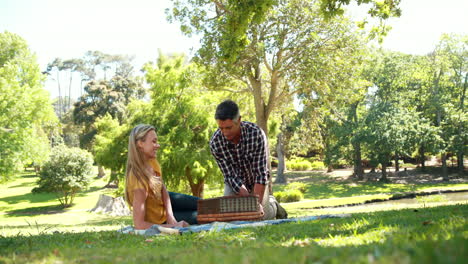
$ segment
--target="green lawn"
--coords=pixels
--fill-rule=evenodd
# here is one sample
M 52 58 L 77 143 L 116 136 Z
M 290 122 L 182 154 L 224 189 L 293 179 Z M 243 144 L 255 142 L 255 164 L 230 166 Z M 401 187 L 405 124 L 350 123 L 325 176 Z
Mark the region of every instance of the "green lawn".
M 290 216 L 350 213 L 349 217 L 324 219 L 310 222 L 294 223 L 265 227 L 170 236 L 146 237 L 120 234 L 115 231 L 120 227 L 131 224 L 131 217 L 112 217 L 86 212 L 95 205 L 100 193 L 114 191 L 100 188 L 106 184 L 104 179 L 95 180 L 88 190 L 75 199 L 75 206 L 62 210 L 52 194 L 31 194 L 30 190 L 34 187 L 36 178 L 29 174 L 21 174 L 13 181 L 0 186 L 0 263 L 133 263 L 137 262 L 204 263 L 464 263 L 468 256 L 468 228 L 467 224 L 468 202 L 451 202 L 438 199 L 420 199 L 414 205 L 386 206 L 376 204 L 359 206 L 318 209 L 314 207 L 359 203 L 370 199 L 385 198 L 395 193 L 422 191 L 429 188 L 468 189 L 466 184 L 426 184 L 407 186 L 395 184 L 359 183 L 323 178 L 306 181 L 308 187 L 304 201 L 284 205 Z M 221 190 L 213 188 L 207 190 L 214 195 Z M 274 189 L 279 190 L 285 186 L 276 185 Z M 310 173 L 310 177 L 317 177 Z

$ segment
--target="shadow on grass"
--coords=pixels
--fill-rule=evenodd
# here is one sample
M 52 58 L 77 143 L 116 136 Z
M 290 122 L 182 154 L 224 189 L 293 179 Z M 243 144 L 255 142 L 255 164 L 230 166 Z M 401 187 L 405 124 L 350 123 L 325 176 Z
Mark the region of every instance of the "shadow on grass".
M 402 193 L 413 192 L 423 188 L 443 187 L 445 186 L 452 185 L 457 182 L 425 182 L 403 183 L 386 183 L 375 181 L 356 181 L 355 179 L 346 177 L 334 177 L 324 172 L 310 171 L 305 171 L 303 172 L 287 172 L 286 176 L 289 182 L 301 182 L 307 184 L 308 188 L 304 195 L 304 199 L 315 199 L 338 198 L 364 195 Z M 417 179 L 418 176 L 431 177 L 435 176 L 424 174 L 415 170 L 410 177 Z M 283 191 L 287 185 L 283 184 L 273 184 L 274 191 Z M 433 173 L 439 169 L 428 167 L 427 170 Z M 345 174 L 346 170 L 341 173 Z
M 47 206 L 33 207 L 28 208 L 13 210 L 7 211 L 6 214 L 7 215 L 11 217 L 27 216 L 44 215 L 62 213 L 66 211 L 66 208 L 62 208 L 64 207 L 60 205 L 51 205 Z
M 39 177 L 35 174 L 28 174 L 20 176 L 22 178 L 35 178 Z
M 1 199 L 3 201 L 8 203 L 9 204 L 14 204 L 24 202 L 35 203 L 39 203 L 48 202 L 56 199 L 56 196 L 52 193 L 27 193 L 25 194 L 17 195 L 5 197 Z
M 57 198 L 54 193 L 27 193 L 25 194 L 17 195 L 1 198 L 1 201 L 7 202 L 9 204 L 14 204 L 24 202 L 35 203 L 39 203 L 48 202 L 57 199 Z M 91 187 L 84 191 L 77 193 L 75 197 L 83 197 L 89 195 L 89 193 L 95 192 L 100 190 L 104 188 L 98 187 Z M 13 186 L 16 187 L 21 187 L 19 186 Z
M 37 183 L 35 182 L 26 182 L 16 185 L 7 187 L 9 188 L 13 188 L 28 187 L 32 187 L 37 185 Z

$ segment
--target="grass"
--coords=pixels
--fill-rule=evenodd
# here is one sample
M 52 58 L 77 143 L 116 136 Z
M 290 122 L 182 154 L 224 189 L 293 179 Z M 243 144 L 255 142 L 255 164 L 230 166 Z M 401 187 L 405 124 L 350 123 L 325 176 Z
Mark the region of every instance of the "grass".
M 351 213 L 351 217 L 322 219 L 317 221 L 285 224 L 258 228 L 189 234 L 179 236 L 168 236 L 146 237 L 116 233 L 117 228 L 132 224 L 131 217 L 112 217 L 87 212 L 96 202 L 100 193 L 113 191 L 100 188 L 106 184 L 104 179 L 95 179 L 89 189 L 76 198 L 74 206 L 62 210 L 52 194 L 31 194 L 30 190 L 35 186 L 36 177 L 27 173 L 19 174 L 15 180 L 0 186 L 0 263 L 133 263 L 137 262 L 206 263 L 351 263 L 464 263 L 468 255 L 467 201 L 451 202 L 438 195 L 417 197 L 415 204 L 386 204 L 378 203 L 351 207 L 315 208 L 319 206 L 332 206 L 363 202 L 374 199 L 385 199 L 396 193 L 424 191 L 438 189 L 468 189 L 466 184 L 384 184 L 372 182 L 356 182 L 334 178 L 318 172 L 288 174 L 293 181 L 303 182 L 308 186 L 303 202 L 283 204 L 291 216 Z M 208 188 L 206 193 L 216 196 L 222 191 L 218 188 Z M 275 190 L 285 189 L 285 185 L 274 185 Z
M 190 234 L 179 236 L 168 236 L 146 237 L 120 234 L 114 231 L 64 233 L 60 232 L 49 234 L 39 230 L 33 234 L 0 237 L 0 262 L 7 263 L 142 263 L 150 262 L 193 263 L 363 263 L 465 263 L 467 255 L 467 229 L 468 205 L 453 205 L 422 209 L 415 211 L 410 209 L 386 211 L 371 213 L 358 213 L 346 218 L 333 218 L 313 221 L 239 230 L 231 230 Z

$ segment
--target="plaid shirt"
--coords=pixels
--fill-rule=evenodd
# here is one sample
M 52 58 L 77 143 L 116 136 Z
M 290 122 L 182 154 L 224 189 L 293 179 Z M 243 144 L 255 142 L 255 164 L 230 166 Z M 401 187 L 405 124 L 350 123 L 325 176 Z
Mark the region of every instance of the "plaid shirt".
M 238 193 L 243 184 L 251 193 L 256 183 L 266 185 L 270 176 L 267 164 L 268 160 L 267 157 L 268 153 L 267 140 L 263 130 L 255 124 L 250 122 L 241 121 L 241 135 L 239 143 L 235 144 L 227 140 L 219 129 L 213 135 L 210 141 L 210 146 L 211 152 L 223 174 L 225 183 L 230 185 L 234 192 Z

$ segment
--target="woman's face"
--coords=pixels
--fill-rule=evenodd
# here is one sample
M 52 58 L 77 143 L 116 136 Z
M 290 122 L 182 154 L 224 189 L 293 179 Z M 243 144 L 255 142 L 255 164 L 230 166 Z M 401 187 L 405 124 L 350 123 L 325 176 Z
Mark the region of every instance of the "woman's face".
M 152 159 L 156 158 L 156 153 L 160 146 L 158 143 L 157 136 L 154 130 L 150 130 L 146 135 L 143 140 L 138 140 L 137 144 L 140 151 L 144 156 L 147 159 Z

